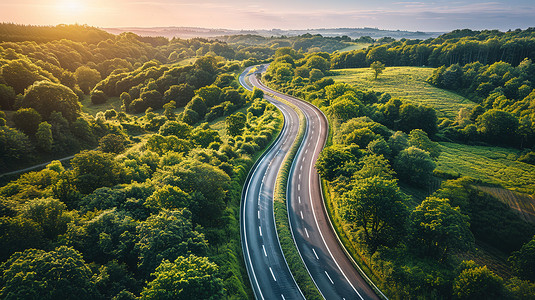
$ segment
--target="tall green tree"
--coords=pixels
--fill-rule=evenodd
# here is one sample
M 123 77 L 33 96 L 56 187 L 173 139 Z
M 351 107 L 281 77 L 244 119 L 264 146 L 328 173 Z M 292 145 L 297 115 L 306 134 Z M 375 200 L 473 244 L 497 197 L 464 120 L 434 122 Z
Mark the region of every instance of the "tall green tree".
M 29 136 L 33 136 L 37 132 L 39 125 L 41 121 L 41 116 L 35 109 L 31 108 L 21 108 L 14 113 L 12 117 L 16 127 Z
M 79 66 L 74 73 L 77 82 L 80 88 L 85 94 L 89 94 L 89 93 L 101 79 L 101 74 L 96 70 L 86 66 Z
M 425 256 L 435 258 L 442 262 L 447 258 L 447 254 L 453 251 L 462 251 L 471 249 L 473 246 L 474 238 L 470 230 L 467 216 L 463 215 L 458 207 L 452 208 L 448 200 L 434 197 L 428 197 L 412 212 L 410 218 L 411 222 L 410 229 L 410 233 L 412 245 L 416 251 L 420 252 Z
M 356 158 L 347 150 L 339 145 L 333 145 L 326 148 L 322 150 L 318 159 L 315 166 L 322 178 L 328 181 L 332 181 L 336 179 L 339 175 L 351 175 L 349 174 L 344 174 L 343 169 L 344 164 L 352 161 L 356 162 Z
M 47 122 L 45 121 L 46 122 L 41 122 L 38 127 L 36 134 L 35 133 L 37 147 L 42 151 L 46 152 L 50 152 L 52 150 L 53 142 L 52 126 Z
M 117 154 L 122 153 L 126 148 L 127 143 L 128 145 L 128 141 L 127 139 L 124 135 L 118 134 L 107 134 L 99 140 L 99 145 L 100 149 L 104 152 Z
M 179 187 L 168 185 L 166 185 L 156 190 L 146 201 L 145 205 L 151 208 L 156 209 L 167 209 L 171 210 L 174 209 L 190 208 L 191 203 L 191 199 L 190 195 L 181 190 Z
M 217 265 L 210 262 L 207 258 L 191 255 L 187 257 L 179 256 L 172 262 L 165 260 L 161 263 L 152 275 L 156 278 L 148 284 L 141 294 L 141 299 L 154 299 L 163 300 L 182 299 L 186 300 L 193 299 L 213 300 L 225 298 L 224 287 L 222 281 L 218 276 L 219 269 Z
M 227 132 L 232 136 L 236 136 L 241 134 L 246 124 L 247 119 L 244 113 L 238 112 L 227 117 L 225 121 L 227 128 Z
M 49 198 L 37 199 L 30 200 L 23 205 L 21 212 L 21 216 L 25 218 L 30 219 L 39 224 L 42 229 L 45 236 L 50 239 L 56 238 L 59 234 L 63 234 L 67 229 L 67 225 L 71 219 L 66 211 L 66 205 L 57 199 Z
M 93 299 L 100 297 L 100 296 L 92 279 L 93 273 L 83 259 L 81 254 L 77 251 L 68 247 L 62 246 L 48 252 L 42 250 L 28 249 L 23 252 L 19 252 L 11 256 L 0 268 L 2 276 L 1 281 L 0 298 L 5 299 Z
M 188 139 L 191 137 L 191 133 L 192 127 L 184 122 L 167 120 L 161 127 L 160 126 L 159 133 L 160 135 L 165 136 L 173 135 L 180 139 Z
M 37 248 L 41 247 L 45 244 L 44 241 L 43 231 L 40 225 L 34 221 L 29 219 L 24 218 L 20 217 L 0 217 L 0 246 L 0 260 L 5 261 L 12 254 L 19 251 L 23 251 L 28 248 Z M 1 295 L 1 288 L 0 293 Z
M 530 241 L 523 245 L 521 249 L 512 253 L 508 260 L 512 265 L 514 272 L 519 276 L 525 279 L 530 280 L 535 282 L 535 235 Z
M 113 186 L 118 181 L 121 170 L 119 165 L 115 161 L 112 155 L 104 152 L 92 150 L 88 151 L 86 150 L 75 155 L 71 162 L 76 178 L 76 185 L 79 191 L 85 194 L 87 194 L 93 191 L 97 188 L 105 186 Z
M 436 165 L 427 152 L 418 148 L 412 146 L 401 151 L 396 158 L 394 162 L 394 169 L 398 175 L 400 180 L 410 183 L 414 185 L 423 186 L 429 185 L 432 179 L 433 171 L 435 169 Z
M 492 272 L 486 266 L 480 267 L 471 262 L 468 267 L 464 268 L 454 280 L 453 285 L 453 293 L 454 299 L 501 299 L 503 296 L 503 279 Z
M 382 62 L 378 61 L 374 61 L 370 66 L 371 68 L 374 72 L 374 79 L 376 80 L 381 73 L 385 70 L 385 66 Z
M 16 99 L 16 95 L 14 89 L 10 86 L 4 84 L 0 84 L 0 108 L 3 110 L 9 110 L 13 109 L 13 105 L 15 104 Z
M 16 94 L 23 94 L 26 88 L 38 81 L 44 81 L 57 83 L 58 81 L 52 74 L 31 62 L 29 59 L 12 59 L 1 67 L 1 73 L 4 80 L 9 86 L 13 87 Z
M 53 83 L 48 81 L 37 81 L 27 89 L 21 102 L 21 107 L 30 107 L 35 109 L 42 116 L 44 120 L 49 120 L 52 112 L 54 111 L 62 113 L 63 117 L 71 123 L 75 121 L 81 110 L 77 95 L 72 90 L 60 84 Z
M 138 253 L 135 247 L 138 240 L 137 231 L 137 227 L 138 223 L 122 211 L 111 209 L 102 212 L 94 218 L 75 230 L 71 230 L 67 236 L 70 244 L 76 245 L 88 260 L 104 264 L 110 261 L 115 260 L 128 265 L 130 269 L 134 270 L 138 261 Z
M 405 233 L 408 214 L 408 209 L 404 202 L 406 197 L 399 189 L 395 181 L 376 176 L 357 181 L 354 186 L 345 196 L 343 201 L 344 205 L 344 218 L 355 226 L 362 228 L 363 235 L 371 254 L 375 253 L 379 246 L 393 246 L 397 244 Z
M 511 144 L 515 142 L 516 134 L 519 124 L 518 119 L 513 115 L 508 112 L 494 109 L 491 109 L 481 115 L 477 118 L 476 124 L 479 132 L 490 142 L 501 144 Z
M 176 260 L 179 256 L 191 253 L 198 255 L 205 255 L 208 248 L 207 242 L 203 235 L 194 230 L 191 221 L 191 214 L 187 209 L 173 211 L 163 210 L 158 214 L 150 216 L 147 220 L 139 224 L 137 229 L 138 231 L 139 240 L 136 245 L 139 252 L 139 269 L 146 274 L 153 272 L 163 260 Z
M 420 129 L 415 129 L 410 132 L 409 137 L 409 141 L 410 145 L 418 148 L 428 152 L 431 158 L 436 159 L 439 157 L 441 151 L 439 144 L 430 140 L 426 132 Z
M 191 159 L 187 159 L 172 167 L 169 171 L 164 171 L 155 175 L 156 179 L 163 183 L 177 186 L 193 197 L 191 211 L 193 214 L 193 221 L 198 224 L 211 227 L 220 225 L 220 219 L 226 205 L 225 204 L 227 192 L 230 186 L 230 177 L 220 169 L 216 167 L 206 163 Z

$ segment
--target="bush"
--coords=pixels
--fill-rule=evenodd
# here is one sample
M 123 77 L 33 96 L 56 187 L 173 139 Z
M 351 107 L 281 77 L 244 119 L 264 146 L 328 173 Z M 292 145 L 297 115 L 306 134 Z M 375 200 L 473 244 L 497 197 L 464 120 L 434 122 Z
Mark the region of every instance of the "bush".
M 98 90 L 93 90 L 91 93 L 91 102 L 96 105 L 106 103 L 107 101 L 107 96 L 102 91 Z
M 17 110 L 13 116 L 13 120 L 16 127 L 28 135 L 34 135 L 36 132 L 41 121 L 41 116 L 35 109 L 31 108 L 22 108 Z
M 436 166 L 436 165 L 430 157 L 428 152 L 415 147 L 410 147 L 401 151 L 394 161 L 394 169 L 401 180 L 419 186 L 425 186 L 430 184 L 433 172 Z

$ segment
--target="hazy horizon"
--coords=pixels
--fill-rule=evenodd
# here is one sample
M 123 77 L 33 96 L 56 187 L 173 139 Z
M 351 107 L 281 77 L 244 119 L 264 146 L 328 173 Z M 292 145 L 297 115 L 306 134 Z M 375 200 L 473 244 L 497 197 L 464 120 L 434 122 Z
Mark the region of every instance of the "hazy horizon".
M 0 5 L 0 21 L 22 24 L 43 25 L 71 24 L 75 23 L 101 27 L 189 27 L 220 28 L 240 30 L 270 29 L 274 28 L 283 29 L 340 28 L 350 27 L 354 28 L 369 27 L 373 28 L 416 31 L 448 31 L 459 28 L 508 30 L 535 26 L 535 6 L 531 0 L 489 1 L 457 1 L 453 0 L 439 1 L 407 1 L 377 0 L 372 3 L 359 0 L 334 0 L 330 2 L 297 0 L 291 1 L 275 0 L 265 3 L 255 0 L 212 0 L 208 2 L 191 2 L 180 0 L 92 0 L 5 0 Z

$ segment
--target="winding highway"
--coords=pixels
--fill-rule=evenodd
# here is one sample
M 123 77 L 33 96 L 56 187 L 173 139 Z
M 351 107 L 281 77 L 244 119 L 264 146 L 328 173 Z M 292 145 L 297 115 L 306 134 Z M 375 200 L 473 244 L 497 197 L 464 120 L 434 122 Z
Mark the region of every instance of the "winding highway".
M 332 227 L 324 205 L 319 175 L 315 169 L 314 164 L 325 144 L 328 134 L 328 121 L 321 111 L 313 105 L 299 99 L 280 93 L 265 86 L 254 76 L 249 76 L 249 80 L 252 85 L 270 94 L 283 99 L 298 107 L 306 117 L 306 130 L 305 135 L 292 165 L 287 188 L 288 212 L 292 234 L 300 255 L 303 260 L 308 271 L 319 291 L 325 299 L 380 299 L 357 270 L 342 248 Z M 267 297 L 256 292 L 257 288 L 263 292 L 271 289 L 266 282 L 266 287 L 262 287 L 264 280 L 259 281 L 255 278 L 262 276 L 267 277 L 272 270 L 261 266 L 250 272 L 248 260 L 254 259 L 258 255 L 246 247 L 244 251 L 249 274 L 257 299 L 299 299 L 299 297 L 287 297 L 284 290 L 277 289 L 275 293 L 281 296 Z M 287 140 L 291 143 L 295 140 L 295 136 L 290 132 L 297 131 L 299 121 L 296 114 L 285 104 L 267 96 L 268 100 L 277 106 L 283 112 L 285 119 L 285 127 L 278 138 Z M 247 232 L 248 236 L 242 235 L 242 241 L 249 245 L 260 243 L 257 239 L 250 237 L 253 230 L 245 228 L 253 225 L 242 223 L 242 232 Z M 257 172 L 258 166 L 244 189 L 249 193 L 256 193 L 254 182 L 262 179 L 253 175 Z M 265 161 L 270 160 L 274 151 L 278 151 L 280 140 L 277 140 L 273 147 L 267 151 L 259 166 Z M 249 69 L 240 76 L 240 83 L 249 89 L 252 87 L 244 81 Z M 264 203 L 265 207 L 255 209 L 270 209 L 265 214 L 273 214 L 272 204 Z M 273 272 L 274 277 L 281 276 L 286 276 L 286 273 Z M 272 198 L 272 190 L 271 196 L 261 193 L 262 199 Z M 271 181 L 275 181 L 277 172 L 273 172 Z M 251 214 L 252 209 L 242 211 L 243 214 Z M 269 176 L 265 170 L 259 173 Z M 252 204 L 252 200 L 244 206 Z M 272 163 L 271 167 L 276 168 Z
M 298 114 L 287 105 L 272 98 L 267 99 L 283 113 L 284 119 L 284 126 L 277 139 L 258 161 L 247 178 L 242 195 L 242 200 L 240 216 L 240 226 L 242 247 L 247 270 L 256 299 L 305 299 L 291 274 L 281 249 L 275 225 L 273 198 L 276 179 L 280 168 L 286 156 L 297 136 L 299 125 Z M 253 89 L 244 80 L 250 69 L 249 67 L 240 77 L 240 84 L 249 89 Z

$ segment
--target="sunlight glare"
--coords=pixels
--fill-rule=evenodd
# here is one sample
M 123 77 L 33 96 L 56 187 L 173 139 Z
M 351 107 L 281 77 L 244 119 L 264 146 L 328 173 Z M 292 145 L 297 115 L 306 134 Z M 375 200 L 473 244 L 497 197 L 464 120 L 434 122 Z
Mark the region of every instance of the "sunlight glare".
M 73 15 L 78 15 L 84 12 L 85 6 L 80 0 L 66 0 L 58 3 L 59 9 L 61 12 L 66 14 Z

